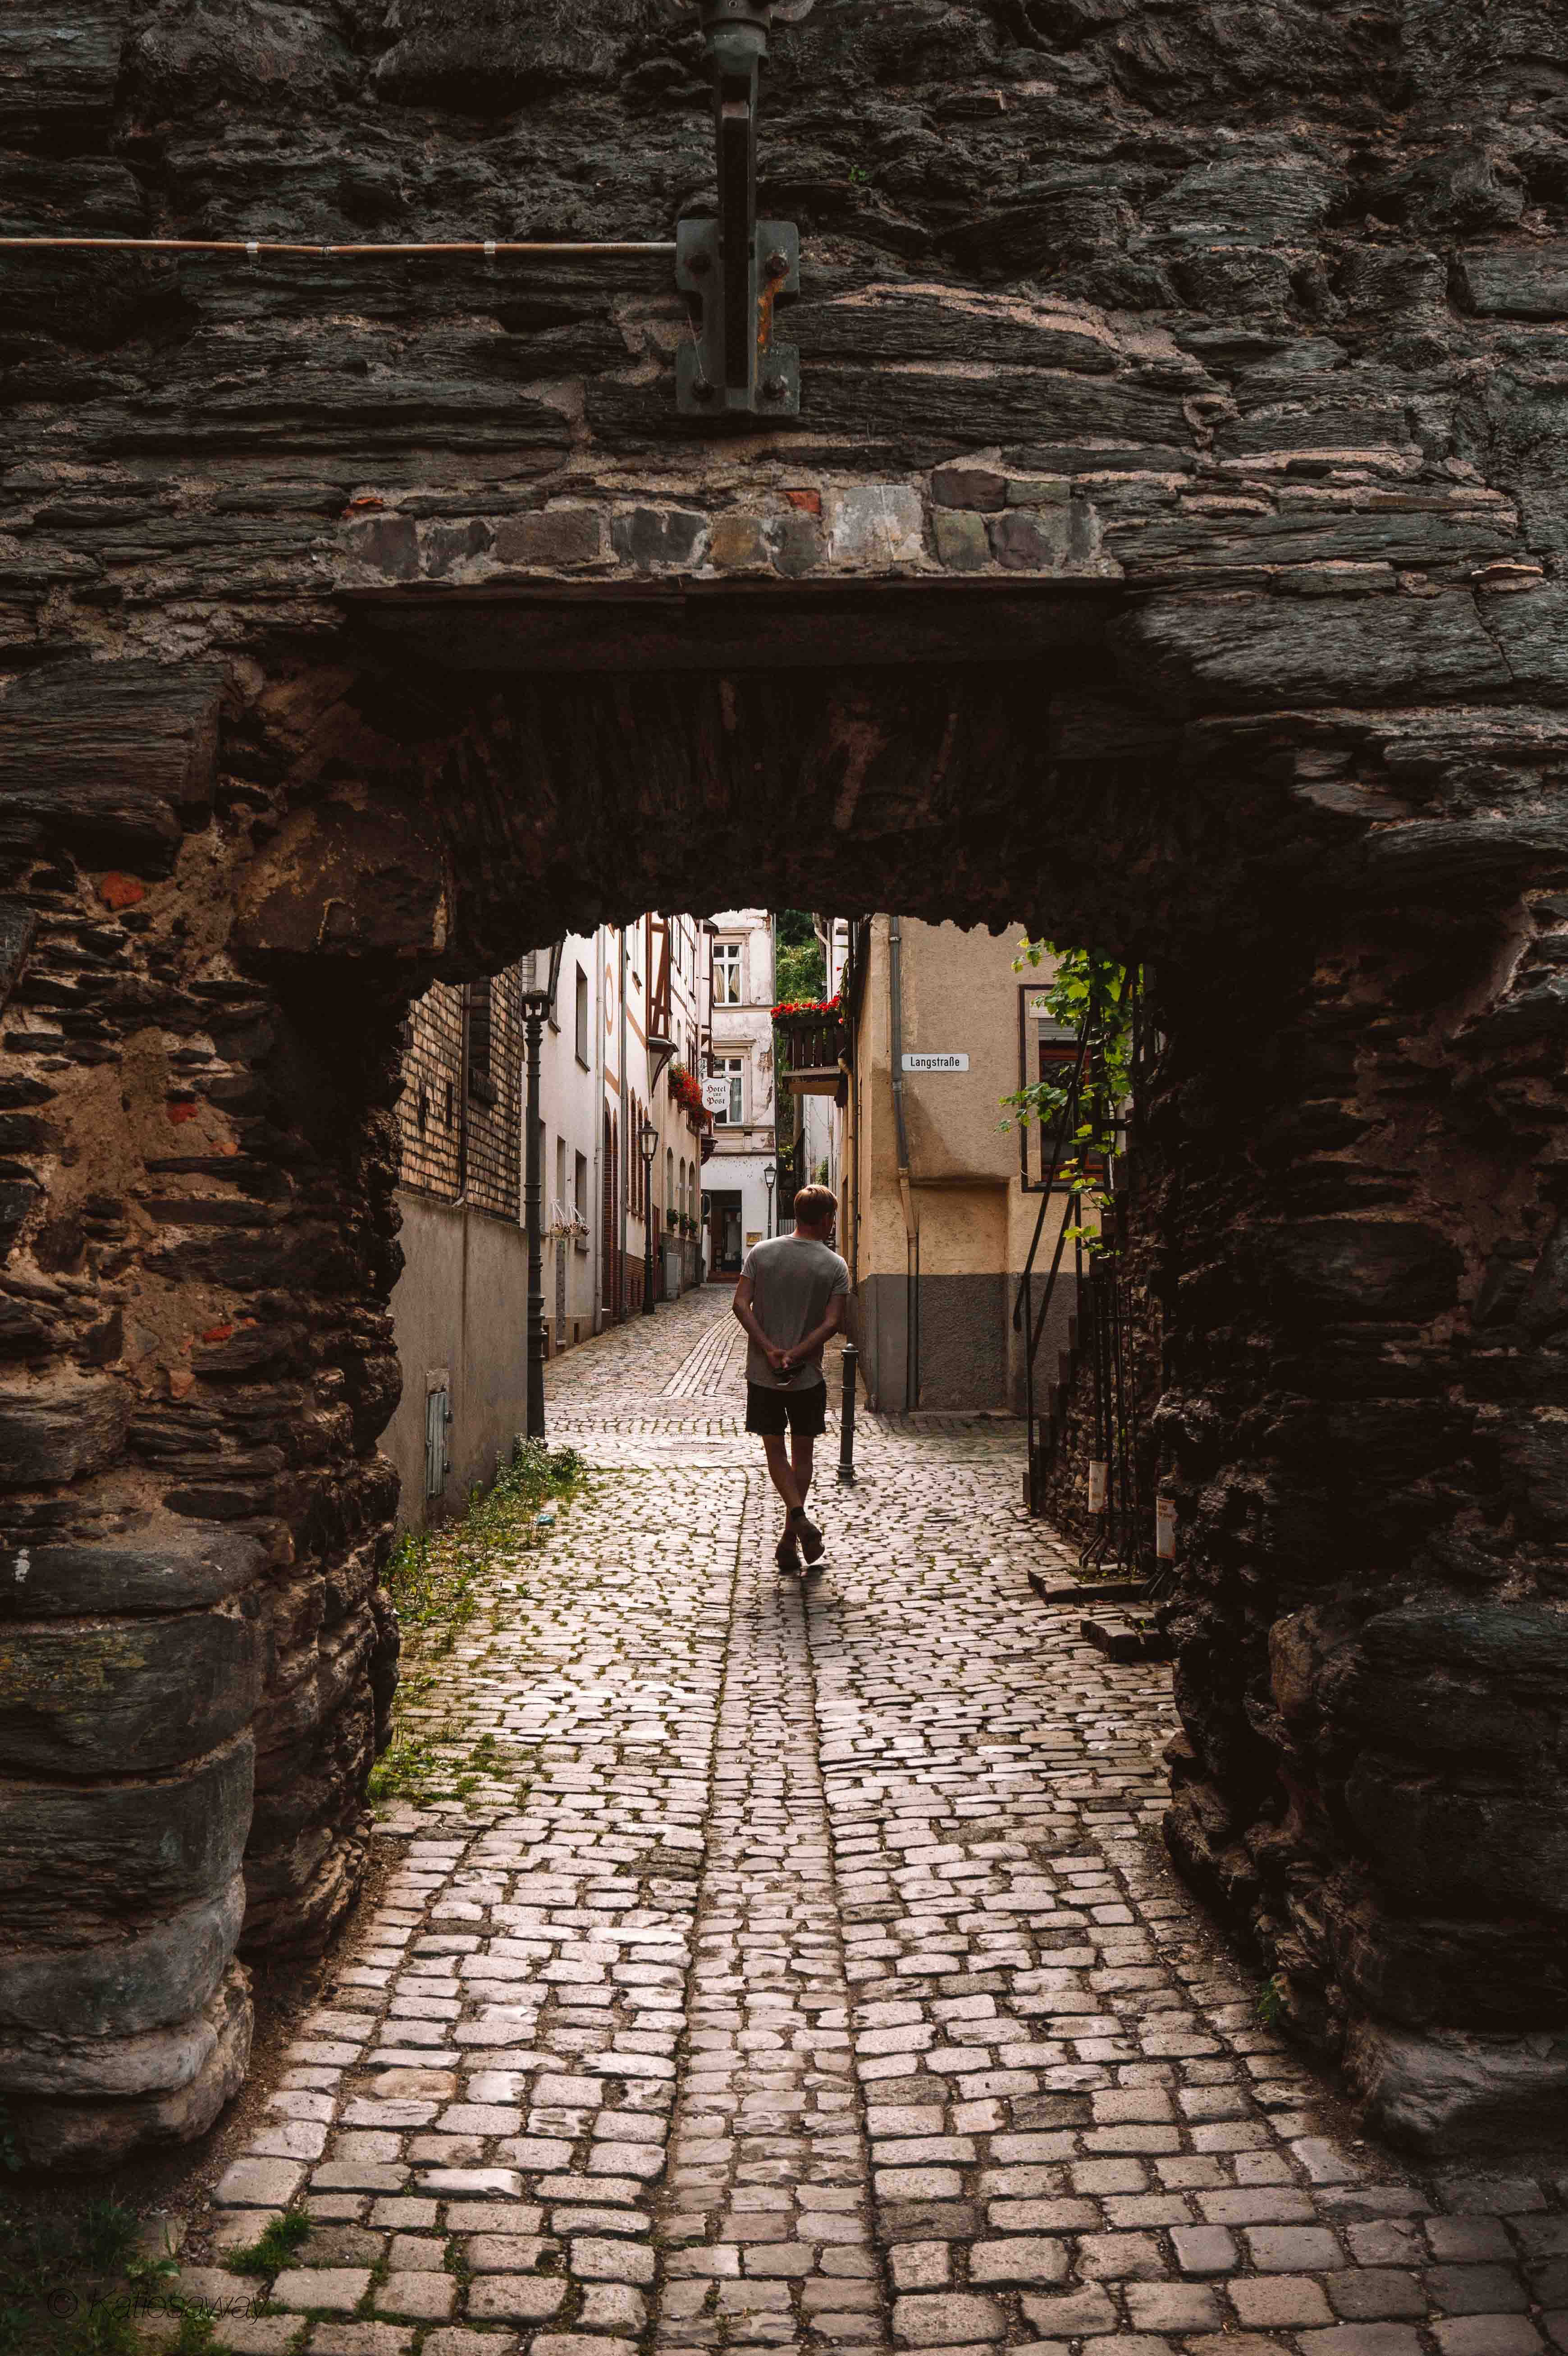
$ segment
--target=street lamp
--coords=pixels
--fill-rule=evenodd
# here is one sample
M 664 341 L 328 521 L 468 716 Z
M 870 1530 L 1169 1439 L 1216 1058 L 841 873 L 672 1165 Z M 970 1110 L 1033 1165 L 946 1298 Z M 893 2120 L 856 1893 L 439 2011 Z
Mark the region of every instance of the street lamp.
M 639 1131 L 639 1141 L 645 1170 L 645 1241 L 644 1315 L 652 1317 L 656 1312 L 654 1291 L 655 1248 L 652 1189 L 652 1168 L 658 1143 L 659 1131 L 652 1119 L 645 1117 Z
M 777 1182 L 777 1172 L 775 1163 L 771 1160 L 764 1165 L 763 1177 L 767 1200 L 767 1230 L 770 1240 L 773 1233 L 773 1213 L 774 1192 Z
M 527 1084 L 525 1149 L 525 1213 L 528 1244 L 527 1384 L 526 1426 L 528 1438 L 543 1440 L 545 1433 L 544 1374 L 545 1350 L 544 1305 L 542 1284 L 540 1099 L 540 1045 L 543 1023 L 553 1018 L 564 948 L 562 939 L 545 951 L 535 951 L 522 963 L 521 1009 L 526 1025 Z

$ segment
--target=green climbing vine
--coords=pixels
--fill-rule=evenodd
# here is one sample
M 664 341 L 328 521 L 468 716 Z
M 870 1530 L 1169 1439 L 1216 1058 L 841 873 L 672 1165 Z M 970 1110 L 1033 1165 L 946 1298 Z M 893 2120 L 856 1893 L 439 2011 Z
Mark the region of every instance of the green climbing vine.
M 1095 1017 L 1077 1099 L 1079 1118 L 1065 1140 L 1057 1178 L 1081 1186 L 1081 1203 L 1099 1217 L 1111 1204 L 1102 1178 L 1117 1146 L 1117 1115 L 1131 1095 L 1134 1044 L 1134 1001 L 1140 972 L 1099 951 L 1071 948 L 1025 937 L 1012 963 L 1016 972 L 1040 966 L 1050 957 L 1057 961 L 1042 992 L 1049 1019 L 1075 1034 L 1091 1011 Z M 1044 1132 L 1053 1131 L 1072 1095 L 1070 1070 L 1064 1067 L 1060 1076 L 1042 1076 L 1003 1097 L 1004 1126 L 1039 1124 Z M 1068 1227 L 1065 1239 L 1093 1255 L 1106 1248 L 1099 1226 L 1079 1225 Z

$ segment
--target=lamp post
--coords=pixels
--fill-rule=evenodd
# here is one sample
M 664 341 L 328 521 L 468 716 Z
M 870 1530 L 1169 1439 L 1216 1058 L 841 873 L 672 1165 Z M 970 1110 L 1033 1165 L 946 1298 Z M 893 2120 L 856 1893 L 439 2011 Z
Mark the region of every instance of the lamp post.
M 658 1143 L 658 1130 L 652 1119 L 645 1117 L 639 1130 L 639 1142 L 645 1171 L 645 1293 L 642 1313 L 651 1317 L 656 1312 L 654 1293 L 655 1271 L 655 1247 L 652 1189 L 652 1168 Z
M 525 1214 L 528 1247 L 527 1372 L 526 1409 L 527 1437 L 542 1440 L 545 1435 L 544 1369 L 545 1356 L 544 1301 L 542 1284 L 540 1102 L 540 1045 L 543 1023 L 553 1016 L 565 940 L 531 954 L 526 969 L 520 1003 L 526 1026 L 527 1072 L 525 1155 Z
M 767 1231 L 770 1240 L 773 1234 L 773 1211 L 774 1191 L 777 1182 L 777 1164 L 770 1159 L 764 1166 L 763 1176 L 767 1203 Z

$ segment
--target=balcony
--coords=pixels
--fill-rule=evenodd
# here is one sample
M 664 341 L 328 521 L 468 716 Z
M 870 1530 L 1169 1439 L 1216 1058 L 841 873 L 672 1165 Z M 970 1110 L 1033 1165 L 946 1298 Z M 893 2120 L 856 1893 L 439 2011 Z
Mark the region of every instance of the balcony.
M 847 1100 L 847 1073 L 844 1061 L 848 1041 L 837 999 L 825 1001 L 784 1002 L 772 1009 L 775 1035 L 777 1076 L 783 1087 L 795 1096 L 818 1095 L 835 1098 L 841 1105 Z

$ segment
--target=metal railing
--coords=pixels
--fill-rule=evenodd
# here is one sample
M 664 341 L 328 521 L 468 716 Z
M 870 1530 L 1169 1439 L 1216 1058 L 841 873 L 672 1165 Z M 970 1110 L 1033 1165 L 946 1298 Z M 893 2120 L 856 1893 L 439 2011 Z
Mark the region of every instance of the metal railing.
M 1090 1533 L 1079 1558 L 1084 1567 L 1150 1568 L 1153 1505 L 1143 1496 L 1125 1236 L 1128 1106 L 1114 1099 L 1107 1072 L 1105 1010 L 1093 999 L 1077 1031 L 1072 1058 L 1043 1164 L 1040 1210 L 1013 1306 L 1013 1327 L 1025 1336 L 1024 1376 L 1027 1440 L 1026 1504 L 1032 1516 L 1044 1514 L 1047 1476 L 1070 1434 L 1080 1373 L 1087 1365 Z M 1072 1301 L 1055 1383 L 1041 1383 L 1038 1358 L 1046 1333 L 1061 1331 L 1061 1317 L 1051 1318 L 1070 1272 Z M 1042 1286 L 1036 1268 L 1052 1205 L 1063 1212 Z M 1143 1046 L 1136 980 L 1129 980 L 1133 1069 L 1137 1070 Z M 1098 1213 L 1096 1233 L 1084 1228 L 1091 1198 Z

